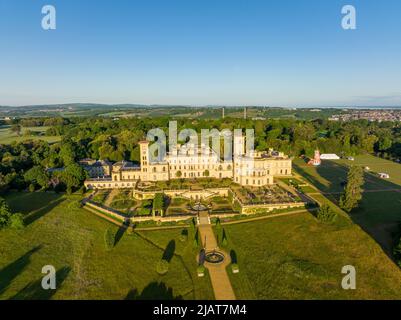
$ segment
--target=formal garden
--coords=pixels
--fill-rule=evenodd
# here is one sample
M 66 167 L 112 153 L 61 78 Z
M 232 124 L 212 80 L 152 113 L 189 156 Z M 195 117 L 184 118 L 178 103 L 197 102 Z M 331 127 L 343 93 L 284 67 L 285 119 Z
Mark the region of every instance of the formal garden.
M 232 180 L 228 178 L 221 179 L 211 178 L 201 178 L 197 179 L 172 179 L 168 181 L 146 182 L 139 182 L 135 188 L 142 191 L 151 191 L 176 190 L 188 189 L 195 190 L 201 190 L 207 188 L 215 188 L 228 187 L 233 184 Z
M 237 197 L 241 202 L 241 203 L 246 205 L 259 204 L 272 204 L 289 203 L 298 202 L 302 200 L 295 195 L 285 190 L 277 185 L 269 185 L 261 187 L 245 187 L 237 185 L 232 185 L 231 189 L 234 191 Z

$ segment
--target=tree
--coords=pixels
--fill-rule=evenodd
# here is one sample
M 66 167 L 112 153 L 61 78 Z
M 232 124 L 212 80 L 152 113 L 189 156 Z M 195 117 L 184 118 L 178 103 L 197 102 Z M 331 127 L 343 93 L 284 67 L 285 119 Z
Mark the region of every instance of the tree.
M 17 124 L 14 124 L 13 126 L 12 124 L 11 131 L 15 133 L 19 136 L 21 135 L 21 131 L 22 129 L 21 125 Z
M 177 178 L 180 178 L 182 176 L 182 172 L 179 170 L 178 170 L 175 175 L 176 175 Z
M 378 142 L 378 149 L 381 151 L 385 151 L 392 147 L 392 141 L 391 137 L 385 136 L 381 138 L 380 138 Z
M 49 183 L 49 178 L 46 173 L 44 169 L 40 166 L 35 166 L 30 169 L 24 174 L 24 180 L 29 183 L 33 183 L 37 184 L 43 188 L 47 187 Z
M 7 203 L 4 198 L 0 198 L 0 229 L 5 227 L 9 224 L 12 213 Z
M 86 174 L 83 168 L 77 164 L 73 163 L 75 164 L 68 165 L 65 169 L 65 170 L 61 172 L 61 178 L 62 182 L 64 182 L 68 189 L 72 190 L 72 188 L 78 188 L 86 178 Z
M 74 163 L 76 158 L 76 147 L 72 141 L 67 141 L 63 142 L 61 147 L 60 150 L 59 155 L 63 162 L 65 166 L 67 166 Z
M 340 199 L 340 207 L 347 212 L 351 212 L 354 208 L 358 207 L 359 202 L 362 198 L 362 194 L 363 190 L 362 187 L 364 183 L 363 172 L 362 167 L 358 166 L 352 166 L 349 171 L 347 177 L 347 183 L 344 189 L 344 192 Z
M 163 193 L 156 193 L 155 197 L 153 201 L 153 214 L 155 215 L 156 212 L 160 213 L 161 216 L 163 216 L 164 202 L 164 197 Z
M 323 222 L 333 222 L 336 220 L 337 216 L 335 212 L 332 209 L 327 203 L 324 203 L 319 209 L 317 215 L 317 219 Z

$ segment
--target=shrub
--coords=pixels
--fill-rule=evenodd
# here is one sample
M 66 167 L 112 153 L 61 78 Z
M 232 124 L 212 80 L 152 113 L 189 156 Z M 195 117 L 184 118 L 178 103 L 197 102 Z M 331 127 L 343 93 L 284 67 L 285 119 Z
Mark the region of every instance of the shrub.
M 228 245 L 227 236 L 224 228 L 222 231 L 221 242 L 222 246 L 226 246 Z
M 337 215 L 330 206 L 326 203 L 324 203 L 319 209 L 317 215 L 317 219 L 323 222 L 329 222 L 329 223 L 333 222 L 337 219 Z
M 136 212 L 137 215 L 144 216 L 150 215 L 151 211 L 149 208 L 138 208 Z
M 24 226 L 23 215 L 19 213 L 15 213 L 10 216 L 9 222 L 9 226 L 14 229 L 20 229 L 24 228 Z
M 190 227 L 191 231 L 195 232 L 196 226 L 196 219 L 194 218 L 192 218 L 190 222 Z
M 203 264 L 202 264 L 198 266 L 197 269 L 197 273 L 199 277 L 200 277 L 204 276 L 205 270 L 205 268 Z
M 189 230 L 183 229 L 180 235 L 180 241 L 182 242 L 186 242 L 188 239 L 188 231 Z
M 216 221 L 216 230 L 219 231 L 221 230 L 221 223 L 220 218 L 217 218 Z
M 197 228 L 194 235 L 194 240 L 193 244 L 196 249 L 199 246 L 200 242 L 200 237 L 198 228 Z
M 234 263 L 232 264 L 231 265 L 231 269 L 233 273 L 237 273 L 239 272 L 239 268 L 238 264 Z
M 107 250 L 111 250 L 114 247 L 115 237 L 113 230 L 110 228 L 108 228 L 105 232 L 104 236 L 105 246 Z
M 233 206 L 232 206 L 234 211 L 241 212 L 241 206 L 240 204 L 236 199 L 233 204 Z
M 34 192 L 35 190 L 35 185 L 34 184 L 30 184 L 28 188 L 29 192 Z
M 161 275 L 165 275 L 168 272 L 169 268 L 169 262 L 167 260 L 163 259 L 161 259 L 157 264 L 156 269 L 157 273 Z

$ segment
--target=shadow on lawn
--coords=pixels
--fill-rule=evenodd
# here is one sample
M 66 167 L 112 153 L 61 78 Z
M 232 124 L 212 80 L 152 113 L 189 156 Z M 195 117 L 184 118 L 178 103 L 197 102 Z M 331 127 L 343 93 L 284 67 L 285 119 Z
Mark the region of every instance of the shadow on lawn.
M 114 248 L 117 245 L 123 236 L 127 229 L 127 226 L 123 225 L 120 225 L 118 230 L 117 231 L 115 235 Z
M 377 213 L 376 219 L 372 220 L 372 216 L 366 212 L 368 201 L 378 194 L 373 190 L 382 190 L 380 192 L 392 192 L 398 194 L 393 189 L 401 190 L 401 186 L 386 180 L 382 179 L 370 172 L 364 171 L 364 177 L 365 183 L 363 187 L 365 191 L 359 208 L 352 211 L 348 215 L 354 223 L 356 223 L 380 245 L 385 253 L 393 260 L 392 250 L 394 239 L 394 234 L 399 232 L 399 224 L 401 221 L 401 216 L 397 219 L 386 214 L 386 208 L 390 207 L 393 205 L 383 202 L 383 209 Z M 324 161 L 321 166 L 315 167 L 317 172 L 320 177 L 328 181 L 329 185 L 324 185 L 302 167 L 294 163 L 295 170 L 302 176 L 321 191 L 332 194 L 323 194 L 327 199 L 338 206 L 341 195 L 344 187 L 341 183 L 346 181 L 349 168 L 345 165 L 329 161 Z M 400 205 L 394 202 L 393 206 L 394 210 Z M 401 191 L 399 194 L 401 200 Z
M 42 288 L 42 278 L 35 281 L 31 282 L 25 287 L 17 293 L 17 294 L 10 298 L 12 300 L 48 300 L 52 298 L 52 297 L 60 288 L 70 272 L 72 268 L 68 267 L 64 267 L 56 271 L 56 289 L 50 289 L 46 290 Z
M 164 282 L 156 282 L 156 281 L 148 284 L 139 295 L 137 289 L 130 290 L 124 300 L 182 300 L 182 296 L 173 296 L 173 290 L 171 287 L 167 287 Z
M 175 240 L 171 240 L 166 247 L 163 254 L 162 259 L 167 260 L 169 263 L 174 255 L 176 244 L 175 245 Z
M 42 217 L 56 207 L 66 199 L 60 199 L 60 198 L 51 202 L 47 205 L 27 215 L 24 219 L 25 224 L 28 225 L 29 225 L 37 220 Z
M 30 262 L 30 257 L 41 248 L 41 246 L 37 246 L 27 252 L 19 258 L 0 270 L 0 295 L 5 292 L 8 287 L 11 283 L 27 266 Z

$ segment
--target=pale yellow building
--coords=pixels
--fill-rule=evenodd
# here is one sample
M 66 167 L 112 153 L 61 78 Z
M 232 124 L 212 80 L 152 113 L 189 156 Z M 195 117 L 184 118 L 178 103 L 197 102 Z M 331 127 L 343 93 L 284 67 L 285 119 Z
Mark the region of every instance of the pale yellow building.
M 166 181 L 172 179 L 189 179 L 210 177 L 219 179 L 228 178 L 241 185 L 248 186 L 262 186 L 274 183 L 274 177 L 291 175 L 291 170 L 292 164 L 290 159 L 282 153 L 278 153 L 271 150 L 262 152 L 252 151 L 246 153 L 245 148 L 245 137 L 236 137 L 234 140 L 234 154 L 232 160 L 222 160 L 216 152 L 210 148 L 203 145 L 199 148 L 189 144 L 181 145 L 177 145 L 176 149 L 170 150 L 161 162 L 154 162 L 150 161 L 149 146 L 149 141 L 143 141 L 139 142 L 140 148 L 140 165 L 137 166 L 130 162 L 126 161 L 121 161 L 109 166 L 110 175 L 99 177 L 93 177 L 85 181 L 86 188 L 127 188 L 134 187 L 137 181 Z

